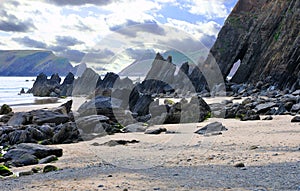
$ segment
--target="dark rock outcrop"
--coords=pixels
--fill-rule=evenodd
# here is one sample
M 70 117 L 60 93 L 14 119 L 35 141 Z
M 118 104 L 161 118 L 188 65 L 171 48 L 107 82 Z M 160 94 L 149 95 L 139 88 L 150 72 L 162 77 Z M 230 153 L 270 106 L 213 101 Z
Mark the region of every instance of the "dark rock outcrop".
M 73 121 L 74 121 L 71 110 L 72 101 L 68 101 L 60 106 L 51 110 L 43 109 L 35 110 L 27 112 L 18 112 L 13 114 L 5 123 L 0 125 L 0 145 L 5 146 L 14 145 L 22 143 L 33 143 L 50 144 L 73 143 L 82 140 L 77 126 Z
M 60 93 L 60 84 L 61 78 L 57 75 L 59 74 L 53 74 L 50 79 L 43 73 L 42 73 L 38 75 L 34 83 L 32 88 L 30 89 L 28 93 L 32 93 L 35 96 L 42 96 L 40 97 L 49 96 L 58 96 Z
M 9 151 L 5 154 L 4 154 L 3 158 L 7 160 L 6 164 L 9 164 L 6 166 L 24 166 L 29 165 L 38 164 L 38 159 L 42 159 L 53 155 L 57 157 L 62 157 L 63 153 L 62 149 L 57 148 L 53 148 L 42 145 L 35 144 L 29 143 L 22 143 L 8 150 Z
M 217 40 L 211 50 L 212 55 L 216 60 L 222 72 L 224 79 L 228 76 L 235 63 L 240 60 L 240 65 L 237 70 L 231 81 L 238 83 L 250 82 L 254 84 L 259 81 L 272 84 L 282 89 L 291 88 L 292 90 L 299 89 L 300 81 L 299 77 L 300 75 L 300 51 L 299 47 L 300 43 L 299 27 L 300 23 L 300 13 L 299 9 L 300 5 L 300 0 L 291 0 L 287 1 L 277 0 L 269 1 L 239 0 L 232 12 L 227 19 L 218 36 Z

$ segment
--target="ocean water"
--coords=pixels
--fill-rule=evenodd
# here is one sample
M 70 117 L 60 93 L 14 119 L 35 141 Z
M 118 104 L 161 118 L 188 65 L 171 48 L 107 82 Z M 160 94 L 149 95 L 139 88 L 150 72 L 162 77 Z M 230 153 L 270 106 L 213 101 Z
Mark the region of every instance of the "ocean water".
M 33 80 L 37 77 L 0 77 L 0 106 L 4 104 L 7 104 L 13 106 L 13 105 L 26 104 L 34 103 L 35 97 L 31 94 L 25 94 L 17 95 L 19 94 L 21 89 L 24 88 L 26 93 L 32 86 L 34 82 Z

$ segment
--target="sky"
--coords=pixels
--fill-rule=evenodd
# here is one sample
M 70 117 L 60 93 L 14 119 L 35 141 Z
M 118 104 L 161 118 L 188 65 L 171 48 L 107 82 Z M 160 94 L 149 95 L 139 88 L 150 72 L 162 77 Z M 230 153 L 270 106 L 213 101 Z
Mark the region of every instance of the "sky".
M 122 59 L 136 59 L 146 52 L 151 50 L 155 52 L 170 49 L 175 49 L 184 52 L 194 52 L 205 47 L 210 48 L 215 40 L 225 20 L 238 0 L 123 0 L 11 0 L 0 0 L 0 50 L 26 50 L 31 49 L 38 50 L 48 50 L 53 51 L 56 55 L 67 58 L 74 64 L 85 62 L 98 63 L 97 67 L 102 68 L 105 64 L 113 62 L 121 62 Z M 115 64 L 115 69 L 120 67 L 120 64 Z

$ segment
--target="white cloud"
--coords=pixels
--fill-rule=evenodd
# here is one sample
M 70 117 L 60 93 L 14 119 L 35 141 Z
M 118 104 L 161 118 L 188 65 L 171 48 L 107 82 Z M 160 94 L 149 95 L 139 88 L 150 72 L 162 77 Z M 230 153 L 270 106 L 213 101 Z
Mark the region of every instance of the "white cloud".
M 188 1 L 189 3 L 185 5 L 184 5 L 187 9 L 188 7 L 189 12 L 193 14 L 200 15 L 204 16 L 210 19 L 213 18 L 223 18 L 227 17 L 229 13 L 228 12 L 224 2 L 226 1 L 224 0 L 190 0 Z
M 167 18 L 167 25 L 177 28 L 188 33 L 197 39 L 201 39 L 204 35 L 214 36 L 217 37 L 217 35 L 221 26 L 215 22 L 214 21 L 202 22 L 198 22 L 195 24 L 180 20 L 169 18 Z

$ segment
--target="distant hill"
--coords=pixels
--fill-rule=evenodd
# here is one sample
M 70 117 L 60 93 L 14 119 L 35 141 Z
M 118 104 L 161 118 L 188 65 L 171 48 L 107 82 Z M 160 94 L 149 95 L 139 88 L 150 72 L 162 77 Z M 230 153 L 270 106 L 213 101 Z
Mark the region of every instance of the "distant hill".
M 59 75 L 64 76 L 69 72 L 75 72 L 75 69 L 66 58 L 62 58 L 55 55 L 50 51 L 36 50 L 0 50 L 0 76 L 36 76 L 42 72 L 49 76 L 54 73 L 58 73 Z

